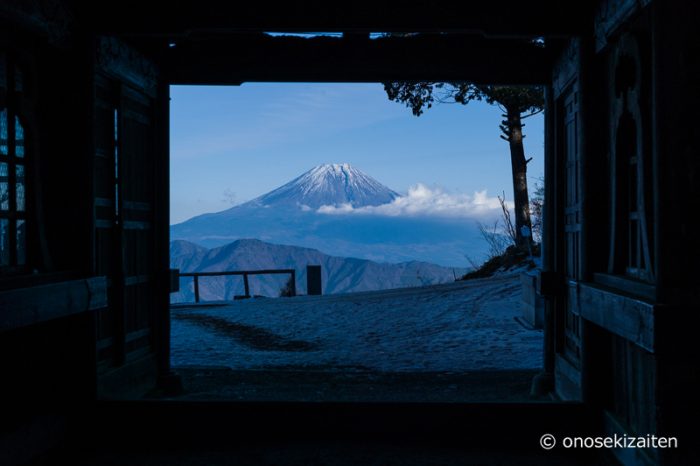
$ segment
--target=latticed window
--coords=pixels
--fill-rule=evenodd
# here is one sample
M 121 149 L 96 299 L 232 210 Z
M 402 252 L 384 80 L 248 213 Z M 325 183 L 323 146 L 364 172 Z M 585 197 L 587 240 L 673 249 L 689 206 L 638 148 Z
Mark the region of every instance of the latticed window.
M 641 151 L 636 148 L 637 135 L 636 137 L 637 125 L 635 119 L 625 112 L 622 117 L 620 122 L 617 141 L 618 173 L 619 198 L 618 203 L 620 218 L 624 219 L 626 250 L 620 251 L 621 257 L 624 261 L 624 270 L 619 270 L 631 277 L 643 280 L 650 280 L 651 276 L 650 242 L 647 226 L 647 206 L 648 202 L 645 198 L 649 190 L 644 188 L 649 182 L 648 169 L 645 165 Z
M 648 93 L 642 81 L 640 50 L 636 41 L 630 36 L 625 36 L 612 55 L 613 84 L 610 99 L 612 112 L 611 139 L 613 201 L 613 212 L 611 224 L 611 243 L 609 263 L 609 273 L 651 283 L 654 279 L 652 257 L 653 233 L 651 225 L 653 225 L 651 159 L 651 154 L 645 131 L 645 93 Z
M 26 232 L 27 228 L 26 175 L 26 162 L 25 127 L 22 117 L 17 114 L 16 107 L 23 91 L 23 76 L 19 68 L 7 59 L 5 55 L 0 54 L 0 271 L 21 270 L 27 263 L 27 245 Z

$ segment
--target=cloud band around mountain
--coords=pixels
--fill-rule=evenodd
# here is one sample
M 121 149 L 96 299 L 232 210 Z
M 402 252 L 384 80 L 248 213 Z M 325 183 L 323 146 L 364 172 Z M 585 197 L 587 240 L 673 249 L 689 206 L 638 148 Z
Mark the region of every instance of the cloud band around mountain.
M 421 183 L 419 183 L 409 188 L 407 195 L 398 197 L 389 203 L 375 206 L 354 207 L 348 203 L 336 206 L 324 205 L 317 210 L 318 213 L 332 215 L 355 214 L 390 216 L 394 217 L 403 216 L 431 216 L 457 218 L 479 218 L 488 217 L 500 213 L 501 207 L 497 197 L 489 197 L 486 190 L 476 191 L 473 195 L 461 194 L 452 194 L 439 187 L 431 188 Z M 505 202 L 510 210 L 513 206 L 512 202 Z

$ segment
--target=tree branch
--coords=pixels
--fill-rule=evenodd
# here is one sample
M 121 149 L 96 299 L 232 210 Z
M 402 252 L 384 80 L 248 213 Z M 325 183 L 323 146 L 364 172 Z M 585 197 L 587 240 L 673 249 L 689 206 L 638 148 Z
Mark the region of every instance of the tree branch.
M 543 112 L 544 110 L 545 109 L 541 109 L 524 116 L 521 116 L 521 120 L 525 119 Z

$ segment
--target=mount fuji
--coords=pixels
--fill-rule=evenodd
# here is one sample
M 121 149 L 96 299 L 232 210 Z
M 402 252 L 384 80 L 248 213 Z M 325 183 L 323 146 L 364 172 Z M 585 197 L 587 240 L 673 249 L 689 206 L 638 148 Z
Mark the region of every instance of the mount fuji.
M 387 205 L 401 200 L 401 195 L 358 169 L 344 163 L 317 166 L 278 188 L 249 201 L 220 212 L 203 214 L 171 227 L 171 240 L 184 240 L 209 248 L 219 247 L 237 240 L 254 238 L 268 243 L 313 248 L 331 256 L 360 258 L 378 262 L 399 262 L 420 261 L 451 267 L 470 267 L 468 258 L 478 261 L 484 258 L 487 247 L 480 234 L 477 222 L 471 218 L 453 218 L 418 216 L 354 215 L 342 211 Z M 328 208 L 342 208 L 332 215 L 323 212 Z
M 346 163 L 343 164 L 327 164 L 318 166 L 305 173 L 288 183 L 250 202 L 251 205 L 270 207 L 290 207 L 299 206 L 317 209 L 325 205 L 335 206 L 349 204 L 353 207 L 375 206 L 389 203 L 400 195 L 359 170 Z

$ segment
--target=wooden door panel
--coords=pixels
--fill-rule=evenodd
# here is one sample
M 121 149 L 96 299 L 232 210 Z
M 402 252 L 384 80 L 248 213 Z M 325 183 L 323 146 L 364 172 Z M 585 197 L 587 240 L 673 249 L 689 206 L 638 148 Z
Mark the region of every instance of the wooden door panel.
M 154 202 L 153 176 L 155 168 L 153 110 L 152 98 L 115 78 L 98 75 L 96 79 L 94 179 L 95 251 L 94 266 L 97 274 L 108 276 L 110 306 L 99 314 L 98 321 L 98 347 L 99 359 L 105 368 L 122 365 L 127 360 L 152 350 L 151 329 L 155 295 L 153 258 L 154 250 L 153 220 Z
M 564 255 L 563 268 L 569 286 L 565 297 L 566 303 L 562 318 L 563 322 L 560 328 L 563 333 L 559 340 L 561 344 L 559 350 L 562 356 L 575 368 L 580 368 L 581 362 L 581 318 L 576 308 L 575 303 L 578 282 L 582 277 L 582 249 L 581 240 L 582 218 L 581 166 L 579 129 L 579 102 L 578 85 L 576 80 L 561 97 L 561 109 L 563 126 L 561 130 L 563 158 L 565 162 L 565 170 L 563 174 L 565 203 L 563 207 Z

